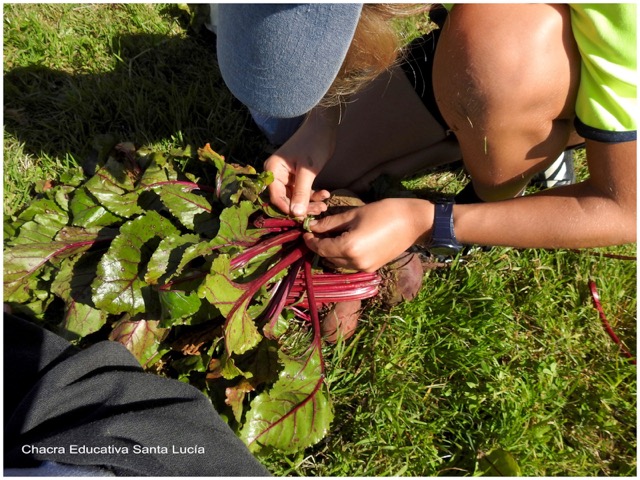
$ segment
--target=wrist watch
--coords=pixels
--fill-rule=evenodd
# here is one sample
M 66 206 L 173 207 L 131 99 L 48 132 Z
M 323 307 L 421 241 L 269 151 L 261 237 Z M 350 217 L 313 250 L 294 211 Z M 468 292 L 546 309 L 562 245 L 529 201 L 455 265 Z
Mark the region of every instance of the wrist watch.
M 431 240 L 427 248 L 433 255 L 454 255 L 461 251 L 464 246 L 457 241 L 454 233 L 453 216 L 453 203 L 436 203 L 434 206 L 434 222 L 432 232 Z

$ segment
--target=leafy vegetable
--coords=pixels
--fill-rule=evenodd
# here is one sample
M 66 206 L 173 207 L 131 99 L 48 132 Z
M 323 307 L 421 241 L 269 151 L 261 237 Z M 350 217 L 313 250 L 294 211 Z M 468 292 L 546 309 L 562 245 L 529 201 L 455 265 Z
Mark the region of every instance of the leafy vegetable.
M 145 368 L 192 383 L 205 392 L 253 451 L 267 447 L 289 452 L 302 449 L 320 440 L 327 433 L 333 414 L 324 376 L 319 308 L 337 302 L 362 300 L 377 295 L 380 278 L 377 274 L 325 272 L 313 267 L 317 262 L 302 240 L 303 225 L 275 211 L 260 198 L 272 175 L 256 172 L 252 167 L 230 164 L 207 145 L 198 151 L 198 161 L 180 162 L 174 157 L 136 151 L 131 144 L 121 144 L 100 161 L 93 176 L 84 179 L 80 171 L 71 172 L 49 188 L 16 217 L 6 221 L 4 297 L 14 311 L 29 315 L 80 345 L 109 338 L 125 345 Z M 301 330 L 311 330 L 311 338 L 294 334 Z

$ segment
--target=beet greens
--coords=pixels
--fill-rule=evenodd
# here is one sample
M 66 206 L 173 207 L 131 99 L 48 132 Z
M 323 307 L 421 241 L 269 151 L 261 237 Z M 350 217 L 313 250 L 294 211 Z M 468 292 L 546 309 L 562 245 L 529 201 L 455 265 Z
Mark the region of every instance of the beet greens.
M 185 152 L 176 152 L 170 156 L 140 152 L 129 144 L 120 144 L 100 162 L 93 175 L 86 178 L 81 171 L 69 171 L 56 185 L 47 184 L 38 197 L 17 216 L 5 222 L 4 299 L 16 313 L 27 315 L 81 346 L 107 338 L 124 344 L 147 370 L 188 381 L 208 394 L 253 452 L 266 446 L 286 452 L 298 451 L 320 440 L 326 434 L 333 416 L 329 394 L 325 384 L 319 309 L 336 302 L 365 299 L 378 295 L 379 275 L 359 272 L 351 274 L 324 271 L 302 241 L 303 225 L 274 211 L 261 198 L 272 177 L 267 172 L 259 173 L 252 168 L 228 163 L 207 145 L 198 151 L 198 163 Z M 309 329 L 311 336 L 304 345 L 292 340 Z

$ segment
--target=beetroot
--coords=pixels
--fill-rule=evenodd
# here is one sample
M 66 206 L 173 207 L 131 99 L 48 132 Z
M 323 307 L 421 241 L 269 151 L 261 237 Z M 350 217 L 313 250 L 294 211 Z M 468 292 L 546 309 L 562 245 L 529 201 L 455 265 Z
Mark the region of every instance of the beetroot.
M 328 343 L 336 343 L 340 337 L 345 340 L 351 337 L 355 333 L 360 315 L 362 304 L 361 300 L 353 300 L 351 301 L 339 302 L 332 305 L 321 321 L 321 331 L 324 338 Z
M 380 291 L 380 299 L 384 305 L 390 307 L 398 304 L 404 301 L 412 300 L 417 294 L 421 288 L 424 274 L 421 260 L 418 254 L 409 252 L 405 252 L 383 267 L 380 272 L 383 279 L 382 287 Z
M 334 215 L 351 209 L 357 207 L 364 206 L 365 204 L 356 194 L 346 189 L 338 189 L 331 192 L 330 198 L 325 201 L 328 207 L 327 212 L 323 215 Z

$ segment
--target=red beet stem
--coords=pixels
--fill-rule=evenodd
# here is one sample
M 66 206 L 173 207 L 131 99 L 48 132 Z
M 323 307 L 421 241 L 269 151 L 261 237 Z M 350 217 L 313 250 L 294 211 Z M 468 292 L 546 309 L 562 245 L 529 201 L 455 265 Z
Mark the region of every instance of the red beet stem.
M 255 227 L 260 228 L 291 228 L 295 227 L 300 226 L 300 223 L 295 220 L 287 218 L 272 218 L 261 216 L 256 218 L 253 223 Z
M 622 354 L 629 358 L 632 364 L 636 364 L 636 360 L 628 349 L 623 344 L 617 336 L 608 321 L 606 317 L 600 301 L 600 297 L 596 285 L 595 281 L 591 280 L 588 283 L 591 293 L 594 306 L 598 312 L 602 323 L 605 330 L 610 337 L 619 347 Z
M 248 248 L 242 253 L 233 259 L 231 260 L 230 267 L 232 269 L 240 268 L 247 264 L 251 259 L 264 252 L 276 246 L 295 240 L 302 235 L 302 231 L 296 230 L 291 230 L 278 235 L 277 235 Z

